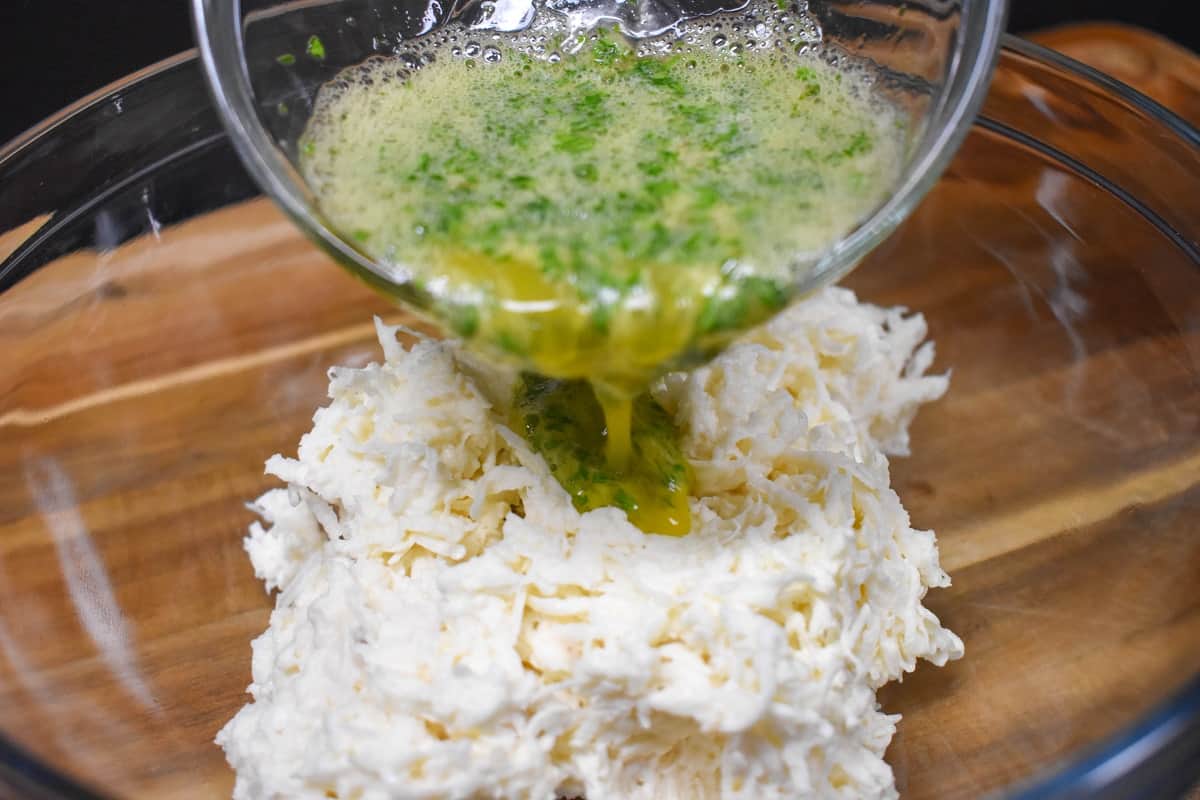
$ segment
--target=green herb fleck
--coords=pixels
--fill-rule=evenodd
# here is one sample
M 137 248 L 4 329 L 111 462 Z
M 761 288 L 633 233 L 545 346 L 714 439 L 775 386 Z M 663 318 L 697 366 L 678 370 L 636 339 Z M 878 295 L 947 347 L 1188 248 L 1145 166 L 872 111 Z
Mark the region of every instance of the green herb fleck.
M 633 69 L 634 74 L 654 86 L 665 89 L 676 94 L 683 94 L 685 91 L 679 77 L 673 68 L 678 60 L 677 56 L 664 59 L 649 57 L 638 58 L 634 64 Z
M 701 314 L 698 327 L 706 335 L 743 328 L 760 322 L 784 306 L 787 298 L 785 288 L 776 281 L 760 277 L 749 277 L 727 286 L 709 298 Z
M 864 131 L 856 132 L 843 152 L 847 156 L 856 156 L 870 151 L 873 145 L 871 137 Z
M 324 60 L 326 56 L 326 49 L 321 39 L 316 35 L 311 35 L 307 42 L 306 51 L 309 56 L 318 60 Z
M 480 321 L 479 310 L 473 306 L 457 304 L 450 308 L 447 315 L 449 327 L 459 336 L 465 339 L 471 338 L 478 332 Z
M 605 39 L 600 39 L 594 45 L 592 50 L 593 56 L 593 60 L 596 64 L 604 66 L 609 66 L 615 63 L 618 59 L 622 49 L 616 44 Z
M 595 164 L 588 162 L 582 162 L 577 164 L 573 168 L 573 174 L 582 181 L 593 183 L 598 179 L 598 171 Z
M 560 151 L 573 154 L 577 154 L 589 151 L 595 146 L 595 141 L 594 137 L 584 134 L 571 132 L 562 132 L 555 135 L 555 148 Z
M 502 350 L 512 355 L 521 356 L 525 355 L 526 349 L 514 335 L 507 331 L 500 331 L 496 337 L 496 344 Z

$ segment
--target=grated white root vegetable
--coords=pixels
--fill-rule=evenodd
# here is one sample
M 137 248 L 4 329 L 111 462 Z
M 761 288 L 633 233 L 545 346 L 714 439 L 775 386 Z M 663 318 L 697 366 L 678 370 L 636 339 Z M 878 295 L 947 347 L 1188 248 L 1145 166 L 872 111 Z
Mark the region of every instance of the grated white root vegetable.
M 922 317 L 859 303 L 848 290 L 823 290 L 752 332 L 703 369 L 668 376 L 655 391 L 685 430 L 684 449 L 694 466 L 693 533 L 681 539 L 642 534 L 611 507 L 580 515 L 537 457 L 507 427 L 460 363 L 455 345 L 424 340 L 405 352 L 387 326 L 378 325 L 386 363 L 331 370 L 330 405 L 318 411 L 295 459 L 273 456 L 267 470 L 289 484 L 256 501 L 265 523 L 252 526 L 246 545 L 258 576 L 278 594 L 269 629 L 254 642 L 252 701 L 217 736 L 237 774 L 235 798 L 545 798 L 584 795 L 590 800 L 896 798 L 892 772 L 882 757 L 899 718 L 878 711 L 874 691 L 926 659 L 939 665 L 962 654 L 962 642 L 920 604 L 927 588 L 947 585 L 932 533 L 914 530 L 889 481 L 887 455 L 907 452 L 907 428 L 919 406 L 944 394 L 947 378 L 925 375 L 933 356 Z

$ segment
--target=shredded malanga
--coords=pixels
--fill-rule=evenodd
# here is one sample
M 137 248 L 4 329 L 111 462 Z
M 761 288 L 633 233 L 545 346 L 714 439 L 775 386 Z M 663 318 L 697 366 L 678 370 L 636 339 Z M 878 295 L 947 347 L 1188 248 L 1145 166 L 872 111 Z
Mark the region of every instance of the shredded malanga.
M 593 800 L 896 798 L 892 771 L 882 757 L 899 719 L 878 709 L 874 691 L 926 659 L 939 665 L 962 654 L 962 642 L 920 603 L 928 588 L 947 585 L 932 533 L 915 530 L 890 484 L 887 455 L 907 452 L 907 428 L 919 406 L 944 394 L 947 378 L 925 375 L 934 357 L 922 317 L 860 303 L 845 289 L 827 289 L 787 310 L 699 370 L 669 375 L 654 388 L 657 398 L 683 431 L 682 448 L 694 472 L 691 534 L 677 538 L 643 534 L 615 506 L 580 513 L 535 454 L 504 424 L 509 418 L 455 344 L 424 339 L 405 351 L 392 328 L 378 324 L 385 363 L 331 370 L 330 404 L 317 412 L 296 458 L 271 457 L 267 469 L 289 485 L 263 495 L 246 546 L 258 575 L 278 597 L 268 630 L 254 642 L 252 701 L 222 730 L 217 739 L 237 773 L 235 798 L 586 798 Z

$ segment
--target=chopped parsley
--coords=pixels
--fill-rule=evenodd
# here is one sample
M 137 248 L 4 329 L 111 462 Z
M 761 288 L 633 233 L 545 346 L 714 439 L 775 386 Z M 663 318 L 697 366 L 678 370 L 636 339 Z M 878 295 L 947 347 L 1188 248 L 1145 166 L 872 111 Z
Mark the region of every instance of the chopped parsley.
M 351 90 L 323 95 L 300 144 L 301 162 L 326 216 L 369 256 L 413 270 L 430 293 L 429 310 L 457 335 L 477 340 L 499 356 L 564 377 L 616 372 L 622 385 L 634 386 L 663 365 L 706 351 L 718 339 L 762 321 L 783 306 L 791 292 L 794 255 L 817 253 L 880 197 L 900 159 L 893 119 L 857 97 L 858 87 L 839 85 L 840 72 L 816 59 L 768 49 L 696 48 L 663 56 L 640 56 L 620 34 L 602 30 L 556 62 L 520 52 L 503 39 L 489 40 L 493 59 L 441 52 L 428 64 L 398 78 L 395 71 Z M 309 38 L 309 56 L 326 55 L 319 38 Z

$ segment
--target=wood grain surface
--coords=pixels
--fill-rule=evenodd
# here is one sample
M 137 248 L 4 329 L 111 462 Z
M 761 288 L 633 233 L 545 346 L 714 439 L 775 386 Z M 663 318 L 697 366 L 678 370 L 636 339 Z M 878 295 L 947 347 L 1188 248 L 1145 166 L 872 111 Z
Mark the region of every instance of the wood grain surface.
M 1196 54 L 1160 35 L 1140 28 L 1115 24 L 1096 23 L 1063 26 L 1034 34 L 1029 38 L 1126 83 L 1171 110 L 1194 126 L 1200 126 L 1200 59 Z
M 1156 101 L 1194 126 L 1200 127 L 1200 56 L 1156 33 L 1131 26 L 1099 23 L 1062 26 L 1034 34 L 1031 39 L 1124 82 Z M 1188 795 L 1186 800 L 1200 800 L 1200 781 Z
M 1129 723 L 1200 668 L 1200 271 L 1153 227 L 1090 184 L 979 131 L 925 204 L 848 282 L 868 301 L 909 306 L 928 315 L 941 369 L 953 369 L 951 392 L 919 417 L 913 429 L 913 456 L 893 463 L 893 482 L 918 526 L 935 528 L 954 587 L 930 595 L 929 604 L 967 643 L 967 657 L 942 670 L 926 666 L 881 694 L 884 708 L 905 715 L 889 755 L 906 798 L 974 798 L 1040 773 Z M 227 798 L 233 779 L 211 737 L 246 699 L 251 639 L 264 629 L 271 601 L 253 575 L 240 543 L 251 515 L 242 504 L 270 486 L 261 465 L 272 452 L 292 452 L 325 394 L 327 367 L 377 358 L 370 316 L 406 317 L 338 270 L 264 200 L 218 211 L 103 253 L 77 252 L 40 271 L 0 299 L 0 486 L 0 733 L 79 779 L 122 797 Z

